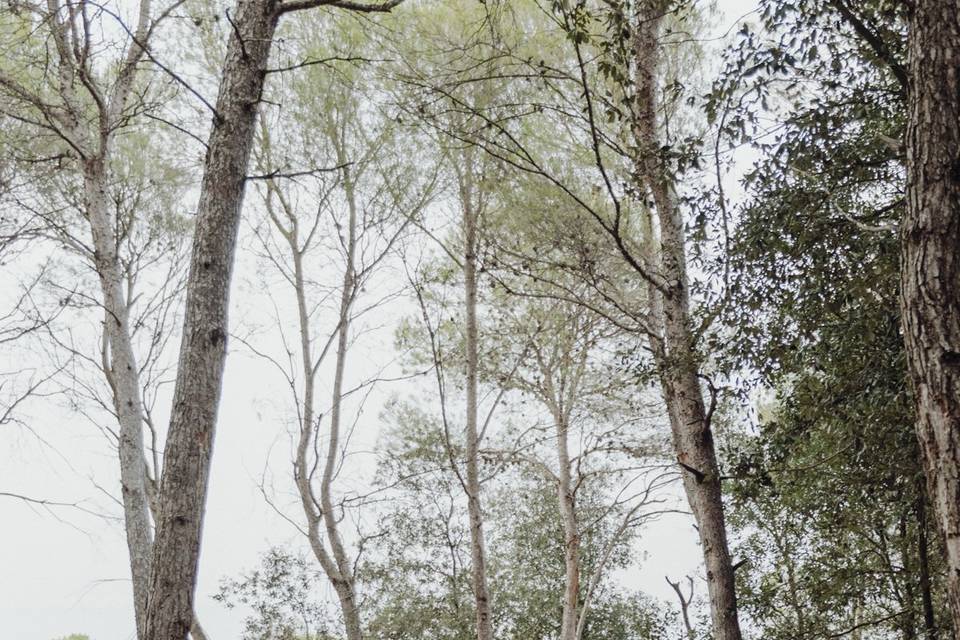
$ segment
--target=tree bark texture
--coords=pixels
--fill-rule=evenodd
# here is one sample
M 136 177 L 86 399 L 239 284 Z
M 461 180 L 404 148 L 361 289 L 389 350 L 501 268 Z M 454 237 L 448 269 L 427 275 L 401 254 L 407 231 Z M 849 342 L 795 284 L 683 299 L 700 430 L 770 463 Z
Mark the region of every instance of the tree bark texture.
M 926 508 L 926 498 L 921 490 L 921 495 L 917 498 L 915 512 L 917 523 L 918 541 L 918 558 L 919 584 L 924 624 L 924 631 L 926 640 L 937 640 L 939 635 L 936 623 L 936 618 L 933 599 L 929 559 L 928 526 Z
M 277 0 L 239 0 L 230 18 L 232 28 L 206 158 L 197 213 L 187 290 L 184 324 L 170 425 L 165 450 L 151 584 L 144 640 L 184 640 L 190 628 L 211 456 L 226 353 L 228 298 L 248 161 L 268 58 L 279 15 Z
M 659 33 L 667 3 L 661 0 L 639 2 L 633 44 L 636 89 L 633 130 L 637 148 L 636 169 L 638 190 L 650 197 L 659 222 L 660 244 L 658 269 L 666 284 L 662 287 L 650 286 L 650 314 L 656 333 L 651 340 L 671 427 L 674 449 L 681 469 L 686 496 L 696 521 L 705 565 L 714 640 L 741 640 L 733 569 L 727 538 L 723 508 L 720 476 L 710 422 L 699 378 L 701 362 L 697 353 L 691 318 L 683 220 L 673 182 L 661 158 L 657 113 L 658 109 Z
M 914 5 L 908 45 L 910 86 L 906 148 L 907 158 L 907 209 L 901 225 L 901 306 L 904 340 L 917 411 L 917 430 L 926 478 L 927 494 L 945 545 L 947 560 L 947 585 L 954 627 L 960 629 L 960 4 L 955 0 L 917 0 Z

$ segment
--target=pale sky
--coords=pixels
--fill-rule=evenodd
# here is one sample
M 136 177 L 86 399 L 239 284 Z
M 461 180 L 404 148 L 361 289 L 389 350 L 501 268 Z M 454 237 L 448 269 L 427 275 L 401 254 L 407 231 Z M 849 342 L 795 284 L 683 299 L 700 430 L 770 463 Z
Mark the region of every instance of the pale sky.
M 130 640 L 135 637 L 126 550 L 121 523 L 66 509 L 49 511 L 0 496 L 0 639 L 5 640 L 49 640 L 72 633 L 86 633 L 94 640 Z M 243 612 L 228 610 L 211 598 L 220 580 L 255 566 L 261 553 L 273 545 L 301 545 L 299 534 L 268 507 L 258 488 L 262 472 L 268 465 L 281 487 L 287 473 L 288 438 L 276 415 L 276 395 L 283 393 L 279 382 L 264 372 L 264 364 L 235 343 L 229 355 L 211 475 L 196 610 L 211 640 L 234 640 L 240 635 Z M 78 502 L 117 517 L 120 512 L 96 485 L 114 488 L 118 482 L 117 461 L 102 436 L 90 422 L 63 406 L 34 402 L 23 416 L 36 435 L 16 426 L 0 429 L 0 492 L 13 492 L 56 501 Z M 623 580 L 659 598 L 673 598 L 663 576 L 675 579 L 699 570 L 700 556 L 689 517 L 673 516 L 643 529 L 640 568 Z M 251 302 L 257 300 L 256 263 L 242 252 L 237 268 L 231 320 L 236 324 L 249 319 Z M 727 31 L 732 21 L 754 8 L 755 0 L 717 0 L 726 17 L 716 28 L 718 35 Z M 378 411 L 374 405 L 366 413 L 375 424 Z M 374 441 L 375 426 L 360 437 Z M 13 368 L 14 362 L 0 362 L 0 371 Z M 39 444 L 37 434 L 50 445 Z

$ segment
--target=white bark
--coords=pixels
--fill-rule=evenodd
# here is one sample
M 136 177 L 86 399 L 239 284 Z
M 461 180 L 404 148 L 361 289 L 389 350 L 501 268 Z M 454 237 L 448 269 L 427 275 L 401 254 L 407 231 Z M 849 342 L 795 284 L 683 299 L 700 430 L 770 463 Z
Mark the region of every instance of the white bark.
M 143 438 L 143 414 L 140 377 L 129 324 L 130 310 L 125 288 L 126 277 L 118 253 L 117 222 L 108 192 L 114 153 L 113 139 L 129 102 L 138 64 L 143 56 L 141 46 L 148 39 L 151 16 L 151 1 L 144 0 L 139 4 L 133 42 L 129 43 L 121 59 L 118 74 L 111 88 L 93 71 L 90 24 L 86 19 L 92 8 L 82 1 L 75 9 L 83 19 L 80 27 L 58 0 L 46 0 L 46 23 L 55 46 L 59 97 L 63 109 L 55 109 L 9 78 L 0 78 L 0 84 L 45 114 L 50 124 L 80 156 L 81 174 L 84 187 L 84 210 L 89 224 L 94 251 L 93 264 L 99 280 L 104 311 L 104 373 L 110 387 L 119 428 L 118 449 L 120 464 L 121 494 L 133 589 L 135 618 L 139 638 L 143 634 L 151 561 L 152 531 L 149 510 Z M 94 126 L 88 127 L 80 116 L 86 101 L 91 101 L 97 114 Z
M 124 520 L 131 570 L 138 637 L 142 637 L 150 572 L 152 536 L 146 485 L 146 472 L 143 439 L 143 412 L 140 391 L 139 371 L 131 342 L 128 307 L 123 286 L 124 278 L 116 251 L 115 221 L 110 213 L 106 190 L 107 176 L 105 163 L 100 158 L 85 162 L 85 205 L 95 248 L 95 265 L 100 281 L 105 313 L 104 330 L 109 350 L 109 370 L 105 372 L 110 383 L 119 425 L 119 452 Z

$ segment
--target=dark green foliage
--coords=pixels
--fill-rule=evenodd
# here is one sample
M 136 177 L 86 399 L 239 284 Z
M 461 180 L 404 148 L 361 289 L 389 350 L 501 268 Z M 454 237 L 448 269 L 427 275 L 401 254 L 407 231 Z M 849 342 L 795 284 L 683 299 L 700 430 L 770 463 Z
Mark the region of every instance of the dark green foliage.
M 745 179 L 750 195 L 731 243 L 732 287 L 725 323 L 736 328 L 726 355 L 776 395 L 759 412 L 759 433 L 734 440 L 726 452 L 732 472 L 733 523 L 741 533 L 739 552 L 749 563 L 739 572 L 741 605 L 765 638 L 822 638 L 859 630 L 867 637 L 919 637 L 924 627 L 919 573 L 922 554 L 934 567 L 933 599 L 940 600 L 935 543 L 920 547 L 919 527 L 931 528 L 924 514 L 922 483 L 899 326 L 897 221 L 903 208 L 903 169 L 904 91 L 899 80 L 905 25 L 901 2 L 762 2 L 762 27 L 744 29 L 710 107 L 727 137 L 751 140 L 761 157 Z

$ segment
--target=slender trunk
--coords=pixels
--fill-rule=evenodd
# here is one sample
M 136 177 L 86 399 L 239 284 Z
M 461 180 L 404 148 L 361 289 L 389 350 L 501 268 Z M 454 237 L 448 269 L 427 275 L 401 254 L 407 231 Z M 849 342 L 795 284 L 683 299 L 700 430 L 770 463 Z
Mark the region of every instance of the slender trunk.
M 285 240 L 290 251 L 300 339 L 300 361 L 303 378 L 303 395 L 300 401 L 300 432 L 294 464 L 294 478 L 307 524 L 306 536 L 314 555 L 337 594 L 348 640 L 362 640 L 362 631 L 352 567 L 339 534 L 339 522 L 333 515 L 332 485 L 336 467 L 342 459 L 339 442 L 341 427 L 341 402 L 352 307 L 356 290 L 357 209 L 354 186 L 345 153 L 334 134 L 332 141 L 337 149 L 338 165 L 343 166 L 343 176 L 349 211 L 346 245 L 347 250 L 337 324 L 323 349 L 324 353 L 336 337 L 337 343 L 330 435 L 318 498 L 314 490 L 313 476 L 318 466 L 310 456 L 316 449 L 319 421 L 315 422 L 315 403 L 317 371 L 325 354 L 314 355 L 313 339 L 307 299 L 307 282 L 304 267 L 304 258 L 311 245 L 310 239 L 301 239 L 299 219 L 295 210 L 283 193 L 272 181 L 267 183 L 266 210 L 273 224 Z M 262 124 L 262 145 L 268 159 L 266 170 L 270 171 L 270 138 L 266 126 Z M 284 217 L 279 216 L 274 207 L 274 196 L 279 201 Z M 333 550 L 333 555 L 327 550 L 327 542 Z M 321 209 L 316 216 L 324 215 Z
M 899 524 L 900 549 L 902 572 L 897 572 L 889 561 L 890 571 L 890 578 L 894 592 L 895 598 L 899 601 L 904 614 L 901 618 L 903 640 L 915 640 L 917 636 L 916 606 L 916 595 L 914 581 L 915 576 L 910 545 L 909 529 L 910 509 L 901 513 Z M 898 582 L 898 573 L 902 578 L 902 597 Z
M 917 410 L 917 428 L 927 485 L 927 495 L 944 541 L 947 565 L 947 587 L 954 628 L 960 628 L 960 14 L 956 0 L 919 0 L 914 2 L 908 45 L 911 84 L 908 110 L 907 149 L 907 210 L 901 226 L 901 311 L 906 352 Z
M 232 29 L 207 152 L 196 220 L 186 300 L 184 326 L 161 484 L 160 505 L 144 640 L 183 640 L 190 629 L 212 449 L 226 353 L 228 298 L 248 161 L 268 58 L 278 18 L 276 0 L 239 0 L 231 19 Z
M 460 187 L 463 212 L 464 246 L 465 341 L 466 367 L 466 484 L 471 542 L 472 579 L 476 608 L 476 631 L 478 640 L 493 640 L 491 610 L 486 573 L 486 553 L 484 539 L 479 468 L 478 395 L 478 334 L 477 311 L 477 243 L 478 212 L 474 198 L 472 154 L 467 153 Z
M 579 624 L 580 572 L 580 540 L 573 489 L 571 479 L 570 460 L 568 438 L 568 419 L 559 409 L 554 416 L 557 435 L 557 451 L 559 471 L 558 497 L 564 532 L 564 550 L 565 578 L 560 640 L 577 640 Z
M 114 217 L 110 212 L 107 190 L 107 166 L 102 156 L 86 160 L 84 167 L 85 207 L 90 225 L 95 253 L 95 266 L 99 277 L 105 314 L 105 339 L 109 348 L 106 375 L 110 384 L 119 426 L 118 444 L 121 475 L 121 489 L 126 535 L 132 578 L 137 637 L 143 637 L 151 567 L 152 533 L 146 484 L 143 437 L 143 417 L 139 373 L 130 337 L 129 313 L 123 285 L 124 279 L 117 252 Z
M 681 615 L 687 640 L 696 640 L 696 634 L 689 616 L 689 607 L 693 598 L 693 580 L 688 575 L 688 580 L 690 587 L 690 592 L 689 596 L 685 597 L 681 589 L 679 581 L 675 583 L 670 581 L 667 577 L 667 582 L 676 593 L 680 603 Z M 801 632 L 800 637 L 803 637 Z
M 681 369 L 678 373 L 675 361 L 660 359 L 659 367 L 665 370 L 661 377 L 668 409 L 677 459 L 683 470 L 683 483 L 686 495 L 697 524 L 705 564 L 712 623 L 716 640 L 740 640 L 742 636 L 738 620 L 733 568 L 728 548 L 718 466 L 710 427 L 706 419 L 700 386 L 695 373 Z M 671 324 L 674 320 L 667 310 L 667 343 L 671 343 Z
M 341 459 L 340 442 L 344 375 L 349 345 L 349 329 L 351 309 L 356 286 L 357 209 L 354 190 L 349 167 L 345 167 L 343 171 L 349 211 L 345 268 L 342 282 L 330 427 L 327 450 L 320 487 L 322 514 L 327 536 L 338 571 L 338 579 L 331 578 L 340 601 L 348 640 L 362 640 L 362 631 L 352 566 L 341 537 L 333 504 L 332 489 L 336 469 Z M 346 159 L 342 158 L 340 162 L 345 163 Z
M 659 222 L 660 240 L 660 271 L 667 284 L 665 292 L 651 287 L 651 316 L 660 333 L 652 339 L 663 395 L 667 406 L 676 456 L 682 469 L 684 490 L 697 524 L 706 570 L 714 640 L 738 640 L 742 638 L 738 617 L 733 566 L 730 557 L 724 518 L 719 469 L 710 425 L 699 380 L 699 362 L 692 328 L 685 249 L 684 226 L 673 185 L 659 154 L 660 145 L 657 118 L 657 93 L 656 81 L 659 65 L 659 28 L 666 5 L 662 0 L 640 2 L 633 45 L 636 71 L 636 93 L 634 135 L 639 148 L 636 166 L 639 185 L 652 196 Z
M 311 466 L 308 460 L 308 452 L 312 450 L 315 436 L 314 416 L 315 374 L 312 351 L 310 347 L 310 334 L 302 256 L 293 244 L 294 252 L 294 275 L 301 335 L 301 346 L 304 375 L 304 394 L 301 432 L 295 465 L 295 478 L 307 522 L 307 537 L 314 554 L 332 585 L 339 600 L 348 640 L 361 640 L 362 632 L 352 571 L 349 563 L 342 561 L 346 558 L 337 528 L 337 521 L 326 517 L 332 510 L 323 505 L 332 505 L 331 489 L 321 487 L 321 499 L 317 501 L 311 483 Z M 339 339 L 339 335 L 346 335 L 349 328 L 349 310 L 342 295 L 338 336 L 338 344 L 334 394 L 338 397 L 342 392 L 343 367 L 340 363 L 345 359 L 346 345 Z M 327 463 L 324 467 L 324 478 L 330 460 L 329 451 L 336 451 L 339 432 L 339 413 L 335 419 L 331 418 L 331 439 L 329 443 Z M 336 537 L 330 541 L 336 552 L 332 557 L 324 544 L 320 527 L 323 522 L 329 539 L 331 523 Z
M 915 513 L 917 522 L 918 540 L 918 560 L 919 584 L 924 622 L 924 627 L 926 640 L 938 640 L 938 634 L 933 601 L 929 562 L 929 555 L 927 531 L 926 500 L 921 488 L 921 492 L 916 502 Z

